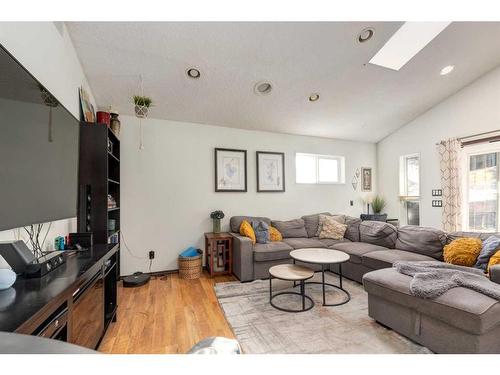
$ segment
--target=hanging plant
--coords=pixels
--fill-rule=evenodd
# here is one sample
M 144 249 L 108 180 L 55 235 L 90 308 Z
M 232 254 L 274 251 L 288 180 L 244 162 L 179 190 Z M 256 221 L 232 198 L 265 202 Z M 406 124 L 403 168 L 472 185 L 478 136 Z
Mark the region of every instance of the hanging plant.
M 53 108 L 57 107 L 59 103 L 56 98 L 41 85 L 39 85 L 40 94 L 42 99 L 45 105 L 49 107 L 49 123 L 48 136 L 49 142 L 53 142 L 52 127 L 52 108 Z
M 135 106 L 135 113 L 138 118 L 145 118 L 148 116 L 148 112 L 149 108 L 152 104 L 152 99 L 148 97 L 144 96 L 135 95 L 133 98 Z

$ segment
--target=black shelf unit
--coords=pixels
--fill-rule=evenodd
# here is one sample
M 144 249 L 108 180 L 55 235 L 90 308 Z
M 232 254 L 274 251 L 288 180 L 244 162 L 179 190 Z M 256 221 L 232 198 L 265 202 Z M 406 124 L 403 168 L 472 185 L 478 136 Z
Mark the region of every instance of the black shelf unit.
M 120 141 L 110 128 L 103 124 L 80 122 L 80 129 L 79 193 L 78 222 L 78 232 L 92 232 L 95 244 L 120 244 Z M 116 267 L 115 271 L 117 279 L 120 275 L 119 251 L 117 252 Z M 113 196 L 116 206 L 108 206 L 108 196 Z M 115 220 L 115 228 L 110 228 L 110 220 Z

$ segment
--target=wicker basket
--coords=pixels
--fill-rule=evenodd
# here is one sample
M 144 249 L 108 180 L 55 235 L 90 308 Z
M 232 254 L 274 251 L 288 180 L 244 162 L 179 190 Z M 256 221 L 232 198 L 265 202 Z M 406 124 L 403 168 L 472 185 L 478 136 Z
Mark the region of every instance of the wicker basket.
M 202 270 L 202 251 L 199 249 L 197 249 L 199 255 L 192 257 L 185 257 L 179 256 L 178 260 L 179 270 L 179 277 L 182 279 L 197 279 L 200 277 Z

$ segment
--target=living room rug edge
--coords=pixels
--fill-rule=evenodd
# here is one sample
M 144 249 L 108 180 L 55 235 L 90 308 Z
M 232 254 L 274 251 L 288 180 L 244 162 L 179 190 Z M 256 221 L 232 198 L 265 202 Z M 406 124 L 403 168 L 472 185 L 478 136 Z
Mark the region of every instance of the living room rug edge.
M 329 307 L 322 306 L 322 293 L 320 285 L 312 284 L 306 286 L 306 293 L 314 299 L 315 305 L 310 311 L 298 313 L 288 313 L 273 308 L 269 303 L 269 280 L 257 280 L 249 283 L 231 282 L 217 283 L 214 287 L 219 303 L 245 354 L 420 354 L 432 353 L 428 349 L 377 323 L 368 316 L 367 295 L 362 286 L 356 282 L 344 279 L 344 287 L 351 293 L 351 301 L 341 306 Z M 282 307 L 295 308 L 301 297 L 284 295 L 273 300 Z M 327 298 L 329 303 L 339 301 L 343 298 L 343 294 L 327 286 Z M 273 280 L 273 292 L 291 289 L 291 283 L 279 280 Z M 326 281 L 338 286 L 338 276 L 327 272 Z M 319 281 L 321 273 L 316 273 L 313 280 Z

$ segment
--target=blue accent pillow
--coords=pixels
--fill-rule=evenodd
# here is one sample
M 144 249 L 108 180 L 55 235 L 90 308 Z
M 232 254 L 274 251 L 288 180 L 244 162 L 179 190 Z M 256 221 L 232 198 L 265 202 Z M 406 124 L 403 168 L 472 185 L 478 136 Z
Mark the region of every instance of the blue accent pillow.
M 269 242 L 270 238 L 269 230 L 269 226 L 266 222 L 262 221 L 252 221 L 252 227 L 254 230 L 256 238 L 256 242 L 259 243 L 264 244 L 268 242 Z
M 487 267 L 490 257 L 494 255 L 500 246 L 500 238 L 495 236 L 489 236 L 482 244 L 482 249 L 475 265 L 476 268 L 482 269 L 486 271 Z

